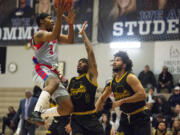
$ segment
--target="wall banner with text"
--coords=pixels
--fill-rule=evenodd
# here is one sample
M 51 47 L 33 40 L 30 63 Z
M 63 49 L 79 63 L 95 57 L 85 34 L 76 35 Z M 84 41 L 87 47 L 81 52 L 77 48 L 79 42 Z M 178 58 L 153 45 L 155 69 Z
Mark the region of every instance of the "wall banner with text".
M 180 39 L 180 0 L 100 0 L 99 7 L 99 18 L 98 41 L 101 42 L 107 42 L 130 41 L 136 41 L 134 40 L 143 41 L 151 41 L 176 40 Z
M 2 0 L 2 2 L 0 2 L 0 46 L 9 45 L 22 45 L 26 44 L 30 40 L 32 36 L 38 29 L 36 22 L 36 19 L 37 15 L 44 12 L 49 14 L 53 17 L 54 21 L 56 19 L 55 14 L 55 12 L 53 4 L 53 0 Z M 92 30 L 92 20 L 93 4 L 93 0 L 74 0 L 74 4 L 73 5 L 76 15 L 74 26 L 75 34 L 75 43 L 83 42 L 82 41 L 81 36 L 78 34 L 82 26 L 84 21 L 88 21 L 88 24 L 86 30 L 88 36 L 91 40 Z M 68 26 L 64 19 L 63 21 L 62 28 L 62 33 L 67 35 L 68 31 Z

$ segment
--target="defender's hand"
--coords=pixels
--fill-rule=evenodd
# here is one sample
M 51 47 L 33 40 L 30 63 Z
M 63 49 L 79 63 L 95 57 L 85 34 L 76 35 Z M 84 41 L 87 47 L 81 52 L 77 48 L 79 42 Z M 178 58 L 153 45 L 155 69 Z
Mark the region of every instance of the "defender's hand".
M 65 130 L 69 135 L 72 130 L 70 124 L 70 123 L 65 126 Z
M 65 82 L 68 80 L 61 74 L 59 76 L 60 81 L 64 83 Z
M 112 109 L 116 109 L 115 108 L 120 106 L 124 103 L 126 102 L 122 99 L 121 100 L 113 102 L 112 107 Z
M 85 33 L 86 24 L 87 26 L 87 21 L 85 21 L 82 27 L 80 32 L 78 33 L 82 35 L 83 35 L 84 31 Z

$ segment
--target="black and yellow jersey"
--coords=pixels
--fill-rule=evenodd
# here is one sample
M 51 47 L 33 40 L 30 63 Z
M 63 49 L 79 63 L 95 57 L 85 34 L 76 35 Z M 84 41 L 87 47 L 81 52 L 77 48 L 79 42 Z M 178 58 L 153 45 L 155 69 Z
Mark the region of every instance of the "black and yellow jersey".
M 95 109 L 95 97 L 97 86 L 97 84 L 93 84 L 88 78 L 87 74 L 82 74 L 81 76 L 77 77 L 73 77 L 70 81 L 68 88 L 69 93 L 71 97 L 72 102 L 74 106 L 74 112 L 85 112 L 90 111 Z
M 112 80 L 110 86 L 113 93 L 116 101 L 124 98 L 129 97 L 135 94 L 135 93 L 131 87 L 127 82 L 127 78 L 129 74 L 131 74 L 130 72 L 126 72 L 118 81 L 116 77 L 116 75 Z M 144 106 L 145 106 L 145 101 L 139 101 L 141 102 L 129 103 L 125 103 L 120 106 L 120 108 L 123 112 L 127 113 L 131 113 L 140 108 Z

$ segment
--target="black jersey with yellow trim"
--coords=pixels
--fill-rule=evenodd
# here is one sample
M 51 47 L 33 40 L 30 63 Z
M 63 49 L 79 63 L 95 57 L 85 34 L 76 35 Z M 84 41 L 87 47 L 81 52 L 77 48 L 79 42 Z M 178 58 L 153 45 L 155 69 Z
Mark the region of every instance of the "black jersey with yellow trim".
M 74 106 L 74 112 L 85 112 L 96 109 L 95 108 L 95 93 L 96 95 L 97 84 L 92 83 L 88 77 L 88 75 L 86 74 L 82 74 L 82 75 L 77 77 L 73 77 L 70 81 L 68 88 L 68 91 L 71 97 L 72 102 Z
M 113 93 L 116 101 L 127 97 L 133 96 L 135 93 L 131 87 L 127 82 L 127 79 L 128 75 L 133 74 L 130 72 L 126 72 L 118 81 L 116 75 L 112 80 L 110 86 Z M 128 113 L 134 112 L 136 110 L 144 106 L 145 106 L 145 101 L 138 101 L 140 102 L 130 103 L 125 103 L 120 106 L 120 108 L 123 112 Z

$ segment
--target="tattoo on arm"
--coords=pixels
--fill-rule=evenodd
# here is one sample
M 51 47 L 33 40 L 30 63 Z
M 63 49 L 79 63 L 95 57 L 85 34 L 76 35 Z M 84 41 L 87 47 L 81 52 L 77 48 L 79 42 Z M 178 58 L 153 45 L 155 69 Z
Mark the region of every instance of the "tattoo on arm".
M 40 32 L 35 36 L 38 38 L 42 38 L 43 34 L 44 33 Z

